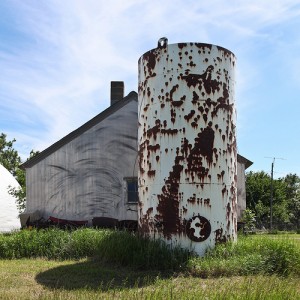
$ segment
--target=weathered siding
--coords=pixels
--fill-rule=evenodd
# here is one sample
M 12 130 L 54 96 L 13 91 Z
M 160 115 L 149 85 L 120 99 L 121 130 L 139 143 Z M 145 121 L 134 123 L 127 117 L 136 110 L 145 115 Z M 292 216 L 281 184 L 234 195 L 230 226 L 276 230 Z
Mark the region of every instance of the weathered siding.
M 245 174 L 245 164 L 238 162 L 237 167 L 238 184 L 237 185 L 237 200 L 238 198 L 237 205 L 237 220 L 240 221 L 244 210 L 246 209 L 246 196 L 245 179 L 246 181 Z
M 137 177 L 136 163 L 137 155 L 137 102 L 133 100 L 112 114 L 30 168 L 26 168 L 27 196 L 27 212 L 39 210 L 46 219 L 50 215 L 60 218 L 91 221 L 92 217 L 112 217 L 120 220 L 129 219 L 137 219 L 136 205 L 127 203 L 127 197 L 125 177 Z

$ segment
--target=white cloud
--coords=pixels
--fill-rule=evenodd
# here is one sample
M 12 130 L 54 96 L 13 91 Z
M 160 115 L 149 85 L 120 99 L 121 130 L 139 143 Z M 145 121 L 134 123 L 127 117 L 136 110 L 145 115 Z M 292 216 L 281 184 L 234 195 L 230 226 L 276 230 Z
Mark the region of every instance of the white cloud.
M 103 1 L 55 0 L 28 2 L 20 0 L 7 3 L 12 8 L 14 29 L 18 37 L 5 45 L 0 42 L 0 104 L 2 120 L 9 119 L 9 114 L 14 114 L 14 123 L 19 123 L 14 130 L 0 121 L 3 131 L 9 132 L 19 140 L 20 148 L 41 150 L 90 119 L 109 105 L 109 81 L 114 80 L 125 80 L 126 93 L 137 89 L 137 60 L 143 53 L 156 46 L 157 40 L 162 36 L 168 36 L 170 44 L 185 41 L 194 41 L 214 43 L 229 48 L 238 56 L 238 102 L 242 127 L 247 121 L 246 111 L 253 106 L 247 94 L 263 80 L 263 70 L 271 61 L 272 55 L 266 54 L 266 61 L 262 61 L 260 55 L 266 45 L 272 45 L 277 47 L 276 51 L 286 51 L 288 46 L 282 43 L 282 32 L 276 30 L 282 25 L 298 19 L 300 8 L 298 1 L 261 0 L 245 1 L 227 1 L 215 0 L 207 2 L 187 0 L 169 0 L 137 1 L 131 0 Z M 299 41 L 292 41 L 300 49 Z M 291 58 L 285 58 L 288 64 Z

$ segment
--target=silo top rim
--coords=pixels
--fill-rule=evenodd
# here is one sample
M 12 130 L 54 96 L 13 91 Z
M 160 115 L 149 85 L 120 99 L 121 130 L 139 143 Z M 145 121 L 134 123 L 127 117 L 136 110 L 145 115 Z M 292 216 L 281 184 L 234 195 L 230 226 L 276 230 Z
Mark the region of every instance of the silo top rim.
M 206 43 L 192 42 L 182 42 L 178 43 L 168 44 L 168 39 L 166 38 L 160 38 L 158 41 L 158 46 L 144 53 L 139 59 L 141 59 L 145 54 L 150 53 L 158 49 L 163 49 L 168 47 L 166 46 L 173 46 L 178 45 L 179 48 L 183 48 L 187 46 L 192 46 L 194 45 L 200 48 L 205 47 L 210 48 L 213 46 L 218 48 L 218 50 L 221 50 L 229 55 L 233 55 L 234 59 L 235 57 L 235 56 L 233 52 L 223 47 L 213 44 Z

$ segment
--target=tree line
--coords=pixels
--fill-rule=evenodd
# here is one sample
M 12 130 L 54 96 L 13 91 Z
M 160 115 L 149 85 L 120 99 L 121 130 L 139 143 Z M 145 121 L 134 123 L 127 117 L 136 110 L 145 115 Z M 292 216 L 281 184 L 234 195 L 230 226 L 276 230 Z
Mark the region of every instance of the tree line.
M 287 174 L 286 176 L 277 179 L 273 179 L 273 194 L 272 217 L 273 228 L 280 229 L 300 229 L 300 177 L 296 174 Z M 251 210 L 255 215 L 256 227 L 261 228 L 269 228 L 270 222 L 270 210 L 271 188 L 271 176 L 267 173 L 263 171 L 255 172 L 251 171 L 246 174 L 246 197 L 247 209 Z

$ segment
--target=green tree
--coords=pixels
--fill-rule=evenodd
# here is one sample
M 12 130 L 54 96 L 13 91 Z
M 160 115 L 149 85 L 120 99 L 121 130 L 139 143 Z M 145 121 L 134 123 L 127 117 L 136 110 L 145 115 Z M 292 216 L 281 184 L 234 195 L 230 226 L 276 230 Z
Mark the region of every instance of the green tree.
M 247 208 L 254 212 L 257 217 L 257 222 L 259 226 L 268 222 L 269 218 L 270 188 L 271 179 L 268 174 L 262 171 L 260 172 L 252 172 L 252 171 L 246 174 L 246 194 Z
M 300 178 L 295 174 L 287 174 L 285 177 L 273 180 L 273 224 L 286 224 L 291 223 L 299 227 L 300 207 Z M 250 172 L 246 174 L 246 190 L 247 208 L 248 208 L 255 212 L 257 222 L 259 226 L 268 225 L 270 221 L 270 217 L 271 179 L 270 175 L 262 171 L 258 172 Z
M 244 228 L 245 231 L 251 231 L 255 229 L 255 222 L 256 224 L 255 218 L 256 218 L 255 214 L 252 210 L 248 209 L 245 209 L 243 213 L 241 221 L 245 223 Z
M 21 159 L 18 153 L 13 147 L 13 145 L 16 140 L 14 139 L 11 141 L 7 140 L 7 135 L 3 133 L 1 133 L 0 138 L 0 164 L 4 166 L 12 175 L 16 177 L 17 175 L 17 171 L 20 165 L 21 161 Z
M 296 229 L 300 229 L 300 192 L 298 192 L 293 198 L 289 200 L 288 205 L 289 211 L 289 215 L 291 223 L 295 225 L 298 228 Z
M 291 199 L 295 197 L 300 190 L 300 177 L 295 174 L 290 174 L 292 173 L 288 174 L 283 178 L 282 179 L 286 184 L 286 195 L 287 199 Z

